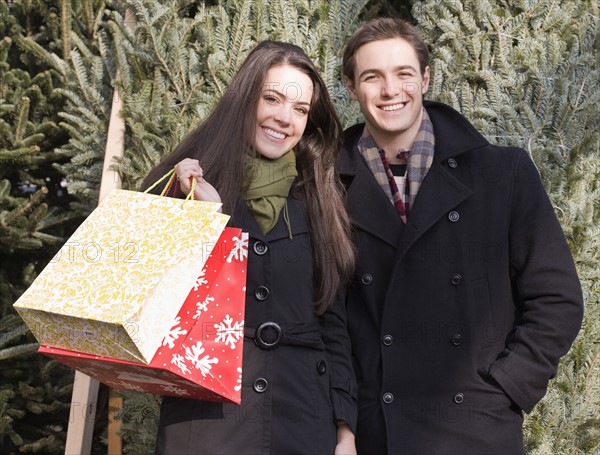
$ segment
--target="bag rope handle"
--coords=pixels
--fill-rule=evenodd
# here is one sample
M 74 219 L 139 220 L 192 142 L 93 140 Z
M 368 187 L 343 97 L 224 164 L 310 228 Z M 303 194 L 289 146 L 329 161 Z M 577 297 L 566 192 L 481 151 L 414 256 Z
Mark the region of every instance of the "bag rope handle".
M 163 181 L 168 178 L 170 178 L 160 194 L 160 196 L 165 196 L 168 191 L 171 187 L 174 182 L 176 177 L 175 170 L 171 168 L 171 170 L 145 190 L 144 193 L 148 192 L 154 188 Z M 191 189 L 187 196 L 186 196 L 185 200 L 195 200 L 195 191 L 197 182 L 195 178 L 190 177 Z

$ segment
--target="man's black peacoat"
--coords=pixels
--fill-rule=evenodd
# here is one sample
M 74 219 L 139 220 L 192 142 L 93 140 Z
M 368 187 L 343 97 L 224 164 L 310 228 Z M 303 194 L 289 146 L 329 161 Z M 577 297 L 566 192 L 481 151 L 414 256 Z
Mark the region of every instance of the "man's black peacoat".
M 493 146 L 461 115 L 442 103 L 424 102 L 435 132 L 435 156 L 405 225 L 378 184 L 355 146 L 364 126 L 359 124 L 347 130 L 345 150 L 338 162 L 338 172 L 347 189 L 347 203 L 356 233 L 359 256 L 355 279 L 350 289 L 346 310 L 359 391 L 359 416 L 357 439 L 359 454 L 461 455 L 474 454 L 523 454 L 521 426 L 524 415 L 544 396 L 549 379 L 555 375 L 559 358 L 567 352 L 581 325 L 583 307 L 581 288 L 567 243 L 533 162 L 523 149 Z

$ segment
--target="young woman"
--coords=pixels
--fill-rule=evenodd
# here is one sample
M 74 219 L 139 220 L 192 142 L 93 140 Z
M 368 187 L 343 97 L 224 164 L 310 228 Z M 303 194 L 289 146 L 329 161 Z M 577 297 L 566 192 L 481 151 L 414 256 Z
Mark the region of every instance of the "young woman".
M 249 233 L 243 372 L 241 406 L 165 397 L 162 402 L 157 445 L 157 454 L 338 454 L 355 452 L 353 431 L 356 418 L 354 382 L 345 322 L 336 309 L 338 292 L 353 270 L 354 254 L 349 235 L 349 224 L 334 171 L 334 161 L 341 148 L 341 127 L 323 81 L 311 61 L 299 47 L 286 43 L 267 41 L 259 44 L 249 55 L 214 110 L 201 126 L 189 134 L 162 163 L 152 170 L 142 186 L 147 187 L 174 167 L 182 194 L 188 194 L 195 178 L 197 199 L 223 202 L 223 212 L 231 215 L 231 224 Z

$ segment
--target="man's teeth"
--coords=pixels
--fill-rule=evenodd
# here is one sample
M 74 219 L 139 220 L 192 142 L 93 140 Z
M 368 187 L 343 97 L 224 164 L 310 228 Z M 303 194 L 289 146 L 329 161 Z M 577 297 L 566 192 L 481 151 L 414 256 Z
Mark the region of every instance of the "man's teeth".
M 392 111 L 400 109 L 404 107 L 405 105 L 405 103 L 401 103 L 397 104 L 388 106 L 384 106 L 383 105 L 382 110 L 387 111 Z
M 263 128 L 263 129 L 267 135 L 271 136 L 277 139 L 283 139 L 286 137 L 285 134 L 280 133 L 268 128 Z

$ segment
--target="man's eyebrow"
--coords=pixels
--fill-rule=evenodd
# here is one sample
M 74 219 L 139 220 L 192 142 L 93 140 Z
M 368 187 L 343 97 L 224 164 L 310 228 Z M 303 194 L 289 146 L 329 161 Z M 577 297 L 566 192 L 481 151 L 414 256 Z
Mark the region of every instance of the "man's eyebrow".
M 285 99 L 290 99 L 296 103 L 296 104 L 300 104 L 305 105 L 310 107 L 311 103 L 297 100 L 297 98 L 295 99 L 288 98 L 285 94 L 272 88 L 267 88 L 265 91 L 269 93 L 273 93 Z
M 393 71 L 397 71 L 409 69 L 413 71 L 417 72 L 417 69 L 411 65 L 401 65 L 394 68 L 393 67 Z M 381 71 L 377 69 L 371 68 L 367 68 L 358 75 L 359 79 L 366 74 L 371 73 L 380 73 Z

